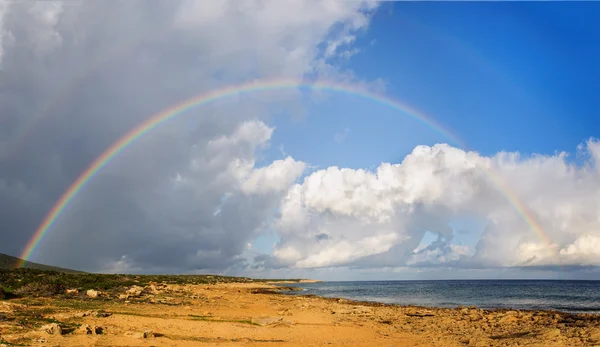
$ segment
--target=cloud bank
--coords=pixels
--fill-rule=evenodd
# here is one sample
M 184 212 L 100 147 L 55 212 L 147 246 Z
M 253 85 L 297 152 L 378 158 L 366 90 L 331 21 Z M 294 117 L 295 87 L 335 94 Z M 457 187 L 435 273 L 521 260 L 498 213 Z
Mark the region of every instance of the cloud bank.
M 597 212 L 600 208 L 600 141 L 590 140 L 578 150 L 584 162 L 578 165 L 568 161 L 566 152 L 550 156 L 537 155 L 522 159 L 518 153 L 500 153 L 490 158 L 442 144 L 433 146 L 419 146 L 399 164 L 382 163 L 375 172 L 332 167 L 315 172 L 290 188 L 280 207 L 281 215 L 275 223 L 282 239 L 273 252 L 276 262 L 282 265 L 303 268 L 336 266 L 387 267 L 401 266 L 498 267 L 600 266 L 600 248 L 596 247 L 600 238 L 600 217 Z M 452 243 L 457 231 L 448 226 L 460 216 L 485 218 L 487 226 L 475 248 Z M 416 249 L 426 231 L 438 234 L 440 238 L 423 249 Z M 515 195 L 529 210 L 525 212 L 508 200 Z M 524 212 L 532 216 L 533 224 L 524 219 Z

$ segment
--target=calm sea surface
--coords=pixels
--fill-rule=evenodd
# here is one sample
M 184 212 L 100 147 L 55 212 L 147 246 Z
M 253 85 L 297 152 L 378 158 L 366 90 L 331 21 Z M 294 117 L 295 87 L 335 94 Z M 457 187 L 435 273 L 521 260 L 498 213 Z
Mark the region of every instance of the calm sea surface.
M 372 301 L 405 305 L 433 306 L 438 307 L 476 306 L 482 308 L 538 309 L 572 312 L 600 313 L 600 281 L 506 280 L 453 280 L 451 281 L 372 281 L 350 282 L 328 282 L 300 284 L 295 285 L 305 289 L 294 294 L 313 294 L 326 297 L 337 297 L 365 301 Z

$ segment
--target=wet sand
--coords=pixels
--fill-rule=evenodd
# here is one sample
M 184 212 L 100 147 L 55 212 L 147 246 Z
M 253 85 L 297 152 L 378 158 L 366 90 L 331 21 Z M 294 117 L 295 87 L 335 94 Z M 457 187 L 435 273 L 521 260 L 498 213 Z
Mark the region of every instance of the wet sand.
M 600 346 L 600 315 L 576 315 L 554 312 L 487 310 L 472 308 L 451 309 L 410 307 L 353 302 L 342 299 L 281 295 L 274 285 L 255 283 L 231 283 L 211 285 L 155 285 L 133 288 L 119 298 L 101 293 L 95 298 L 81 297 L 82 293 L 73 293 L 73 298 L 26 298 L 0 301 L 0 345 L 69 346 L 520 346 Z

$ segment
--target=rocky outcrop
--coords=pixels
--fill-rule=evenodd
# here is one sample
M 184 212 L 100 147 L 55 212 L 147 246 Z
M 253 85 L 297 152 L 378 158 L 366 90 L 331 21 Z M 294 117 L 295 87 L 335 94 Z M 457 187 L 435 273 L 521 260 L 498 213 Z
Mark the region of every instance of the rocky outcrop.
M 62 335 L 63 331 L 61 327 L 61 326 L 56 323 L 50 323 L 52 324 L 45 325 L 40 328 L 40 330 L 44 331 L 48 334 L 53 335 Z
M 90 289 L 86 291 L 86 295 L 90 298 L 97 298 L 100 294 L 100 292 L 93 289 Z

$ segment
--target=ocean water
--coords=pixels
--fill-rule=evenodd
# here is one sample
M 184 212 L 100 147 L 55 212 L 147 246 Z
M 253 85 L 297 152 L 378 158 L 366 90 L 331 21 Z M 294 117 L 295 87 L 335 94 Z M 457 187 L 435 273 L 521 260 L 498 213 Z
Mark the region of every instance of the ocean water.
M 325 297 L 336 297 L 364 301 L 435 307 L 477 306 L 479 308 L 498 308 L 548 310 L 554 310 L 567 312 L 596 313 L 600 314 L 600 281 L 570 281 L 536 280 L 441 280 L 439 281 L 373 281 L 305 283 L 294 285 L 305 289 L 301 291 L 290 292 L 291 295 L 300 295 L 313 294 Z

